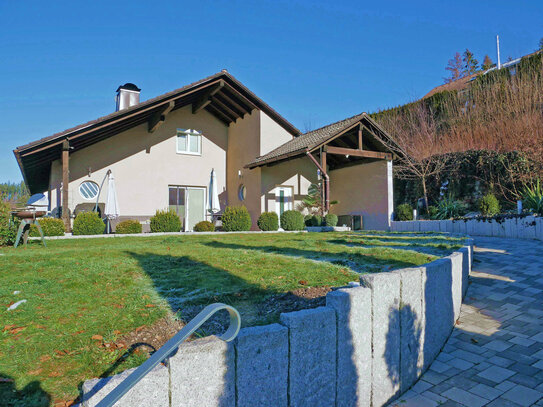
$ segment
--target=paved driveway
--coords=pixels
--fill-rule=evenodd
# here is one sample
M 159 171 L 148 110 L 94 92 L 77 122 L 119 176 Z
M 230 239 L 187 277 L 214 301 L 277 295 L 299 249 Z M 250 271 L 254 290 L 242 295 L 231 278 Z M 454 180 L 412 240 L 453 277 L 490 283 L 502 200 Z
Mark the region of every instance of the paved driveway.
M 462 309 L 459 321 L 443 350 L 418 383 L 393 404 L 404 407 L 463 406 L 468 407 L 491 406 L 543 406 L 543 243 L 538 241 L 491 238 L 476 238 L 475 258 L 468 291 Z

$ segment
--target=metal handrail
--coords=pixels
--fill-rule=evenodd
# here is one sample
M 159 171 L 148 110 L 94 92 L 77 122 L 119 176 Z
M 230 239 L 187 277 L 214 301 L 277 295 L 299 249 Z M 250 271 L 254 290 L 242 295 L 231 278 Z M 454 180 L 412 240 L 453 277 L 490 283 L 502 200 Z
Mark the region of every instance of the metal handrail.
M 105 397 L 95 407 L 111 407 L 147 374 L 166 358 L 173 356 L 182 342 L 184 341 L 215 313 L 223 309 L 228 311 L 230 316 L 230 323 L 228 329 L 218 338 L 227 342 L 232 341 L 238 334 L 241 324 L 241 319 L 238 311 L 234 308 L 228 305 L 220 303 L 215 303 L 205 307 L 201 312 L 168 341 L 146 361 L 118 385 Z

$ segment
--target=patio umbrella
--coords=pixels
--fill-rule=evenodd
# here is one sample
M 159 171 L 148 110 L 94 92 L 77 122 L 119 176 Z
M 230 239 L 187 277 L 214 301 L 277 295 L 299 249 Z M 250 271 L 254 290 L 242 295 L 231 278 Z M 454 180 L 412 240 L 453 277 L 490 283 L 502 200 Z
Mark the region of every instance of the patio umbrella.
M 208 211 L 212 214 L 216 213 L 220 211 L 220 206 L 218 194 L 217 181 L 216 173 L 214 169 L 212 169 L 209 188 L 209 194 Z
M 108 178 L 108 193 L 104 213 L 107 219 L 107 224 L 108 234 L 110 231 L 110 220 L 115 219 L 120 216 L 115 185 L 115 181 L 112 172 L 110 172 Z

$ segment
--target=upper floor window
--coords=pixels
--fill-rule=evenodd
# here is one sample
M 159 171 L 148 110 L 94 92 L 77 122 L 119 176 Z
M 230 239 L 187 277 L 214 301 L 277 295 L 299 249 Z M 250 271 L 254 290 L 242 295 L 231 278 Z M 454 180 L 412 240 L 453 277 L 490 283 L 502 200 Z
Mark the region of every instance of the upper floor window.
M 202 138 L 201 133 L 195 130 L 191 129 L 177 129 L 177 153 L 189 154 L 196 155 L 201 155 L 201 150 Z

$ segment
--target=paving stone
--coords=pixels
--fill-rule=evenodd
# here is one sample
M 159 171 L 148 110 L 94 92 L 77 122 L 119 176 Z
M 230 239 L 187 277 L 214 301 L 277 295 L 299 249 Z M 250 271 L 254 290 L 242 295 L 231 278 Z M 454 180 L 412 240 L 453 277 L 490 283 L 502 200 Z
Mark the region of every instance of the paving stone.
M 469 390 L 470 392 L 486 399 L 490 401 L 493 400 L 503 394 L 503 391 L 497 389 L 493 387 L 488 386 L 481 383 L 480 383 L 473 387 Z
M 474 407 L 481 407 L 488 403 L 488 400 L 481 397 L 473 394 L 465 390 L 454 387 L 443 393 L 443 396 L 452 400 L 463 404 L 467 406 Z
M 509 378 L 510 377 L 515 375 L 515 372 L 498 366 L 492 366 L 487 369 L 479 373 L 476 375 L 494 382 L 499 383 Z
M 512 401 L 522 406 L 529 406 L 531 405 L 543 397 L 543 393 L 537 391 L 521 385 L 517 385 L 506 392 L 502 396 L 502 398 Z

